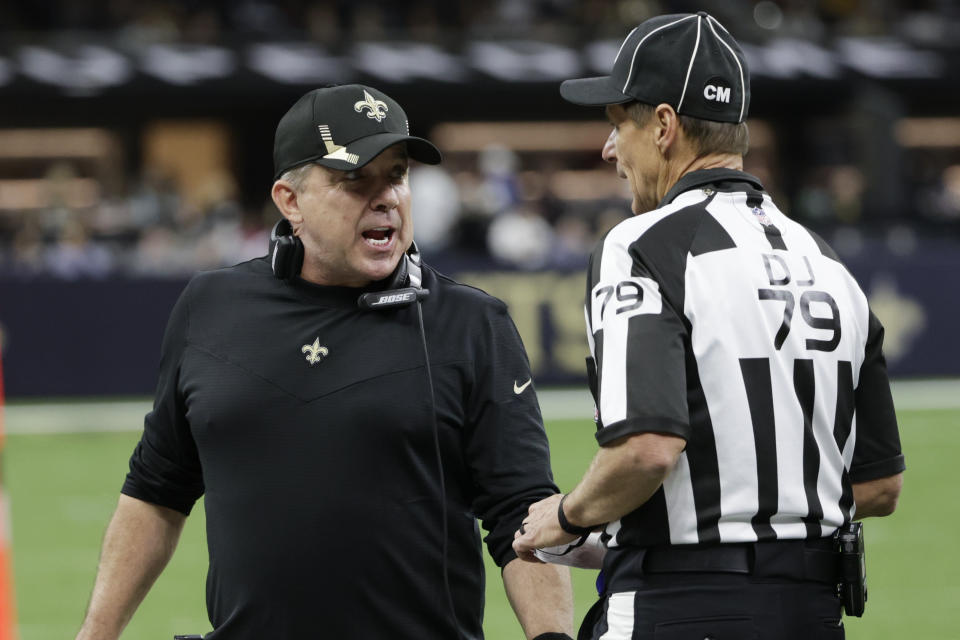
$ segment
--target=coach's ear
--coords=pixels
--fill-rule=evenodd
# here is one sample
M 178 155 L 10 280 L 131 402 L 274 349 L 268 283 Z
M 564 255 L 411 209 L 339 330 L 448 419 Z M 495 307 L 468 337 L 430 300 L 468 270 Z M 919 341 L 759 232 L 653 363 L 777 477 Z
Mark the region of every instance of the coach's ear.
M 298 193 L 295 187 L 289 182 L 282 179 L 275 181 L 271 190 L 271 196 L 276 206 L 280 212 L 291 224 L 295 233 L 303 221 L 303 216 L 299 208 Z

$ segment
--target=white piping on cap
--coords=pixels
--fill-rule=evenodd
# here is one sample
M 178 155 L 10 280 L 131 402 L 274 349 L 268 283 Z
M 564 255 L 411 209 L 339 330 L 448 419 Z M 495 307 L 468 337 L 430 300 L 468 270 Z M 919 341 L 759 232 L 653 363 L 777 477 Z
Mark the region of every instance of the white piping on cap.
M 726 28 L 717 20 L 711 15 L 707 14 L 708 19 L 709 17 L 708 23 L 709 25 L 709 20 L 712 20 L 718 26 L 729 36 L 732 38 L 732 36 Z
M 640 27 L 638 26 L 633 29 L 624 40 L 617 52 L 614 62 L 615 66 L 624 47 L 629 39 L 636 31 Z
M 632 78 L 634 67 L 635 59 L 640 47 L 644 41 L 655 33 L 661 30 L 672 26 L 689 19 L 697 17 L 696 15 L 689 15 L 655 29 L 642 38 L 636 47 L 631 60 L 630 70 L 627 79 L 621 92 L 625 94 Z
M 739 72 L 741 84 L 741 108 L 738 123 L 743 121 L 746 97 L 745 83 L 743 69 L 738 57 L 730 45 L 725 42 L 717 33 L 713 26 L 712 22 L 714 22 L 729 35 L 729 32 L 714 18 L 708 15 L 708 25 L 715 36 L 727 49 L 733 57 L 737 65 Z
M 691 55 L 685 80 L 681 96 L 676 108 L 677 113 L 679 113 L 683 102 L 688 85 L 689 79 L 695 59 L 698 49 L 700 38 L 702 18 L 697 14 L 697 34 L 693 51 Z

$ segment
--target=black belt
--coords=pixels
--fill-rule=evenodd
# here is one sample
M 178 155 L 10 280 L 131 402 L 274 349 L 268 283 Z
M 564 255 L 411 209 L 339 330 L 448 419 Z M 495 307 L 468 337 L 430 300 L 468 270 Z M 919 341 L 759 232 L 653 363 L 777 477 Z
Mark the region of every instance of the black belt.
M 789 540 L 749 543 L 738 543 L 707 545 L 676 545 L 652 547 L 642 549 L 623 547 L 610 549 L 604 565 L 609 584 L 625 581 L 632 582 L 646 574 L 683 573 L 723 573 L 748 575 L 759 578 L 784 578 L 838 584 L 840 576 L 836 543 L 831 537 L 815 540 Z

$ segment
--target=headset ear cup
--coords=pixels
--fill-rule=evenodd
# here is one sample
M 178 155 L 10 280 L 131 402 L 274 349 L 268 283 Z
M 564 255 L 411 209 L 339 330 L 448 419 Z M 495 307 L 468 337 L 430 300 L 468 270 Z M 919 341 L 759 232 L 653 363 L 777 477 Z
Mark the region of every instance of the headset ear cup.
M 422 271 L 420 265 L 421 260 L 419 250 L 414 241 L 408 250 L 403 255 L 392 275 L 386 288 L 388 290 L 399 289 L 409 287 L 413 287 L 418 289 L 422 288 Z
M 404 260 L 406 264 L 407 276 L 404 285 L 418 289 L 423 289 L 423 281 L 421 255 L 414 240 L 404 256 Z
M 387 289 L 397 289 L 411 287 L 418 289 L 422 288 L 422 278 L 421 259 L 418 247 L 414 241 L 403 255 L 390 279 Z
M 272 258 L 272 268 L 276 277 L 287 280 L 299 275 L 303 264 L 304 250 L 302 242 L 295 235 L 283 235 L 276 238 Z
M 408 286 L 408 281 L 409 267 L 408 269 L 409 258 L 405 253 L 401 258 L 390 279 L 386 289 L 391 290 L 403 288 Z

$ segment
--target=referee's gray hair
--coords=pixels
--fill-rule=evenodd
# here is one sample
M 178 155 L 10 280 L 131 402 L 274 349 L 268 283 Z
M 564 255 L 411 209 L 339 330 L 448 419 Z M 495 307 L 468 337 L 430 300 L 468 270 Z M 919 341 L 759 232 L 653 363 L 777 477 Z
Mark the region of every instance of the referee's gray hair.
M 732 123 L 711 121 L 684 115 L 678 114 L 679 123 L 686 135 L 696 147 L 699 154 L 704 155 L 716 153 L 733 154 L 742 156 L 746 155 L 749 148 L 749 132 L 746 122 Z M 639 126 L 644 126 L 655 111 L 655 106 L 637 101 L 625 105 L 625 109 L 632 120 Z
M 295 192 L 300 193 L 303 191 L 305 181 L 310 170 L 314 166 L 320 166 L 310 162 L 306 163 L 288 170 L 281 175 L 279 179 L 289 183 L 293 188 Z

